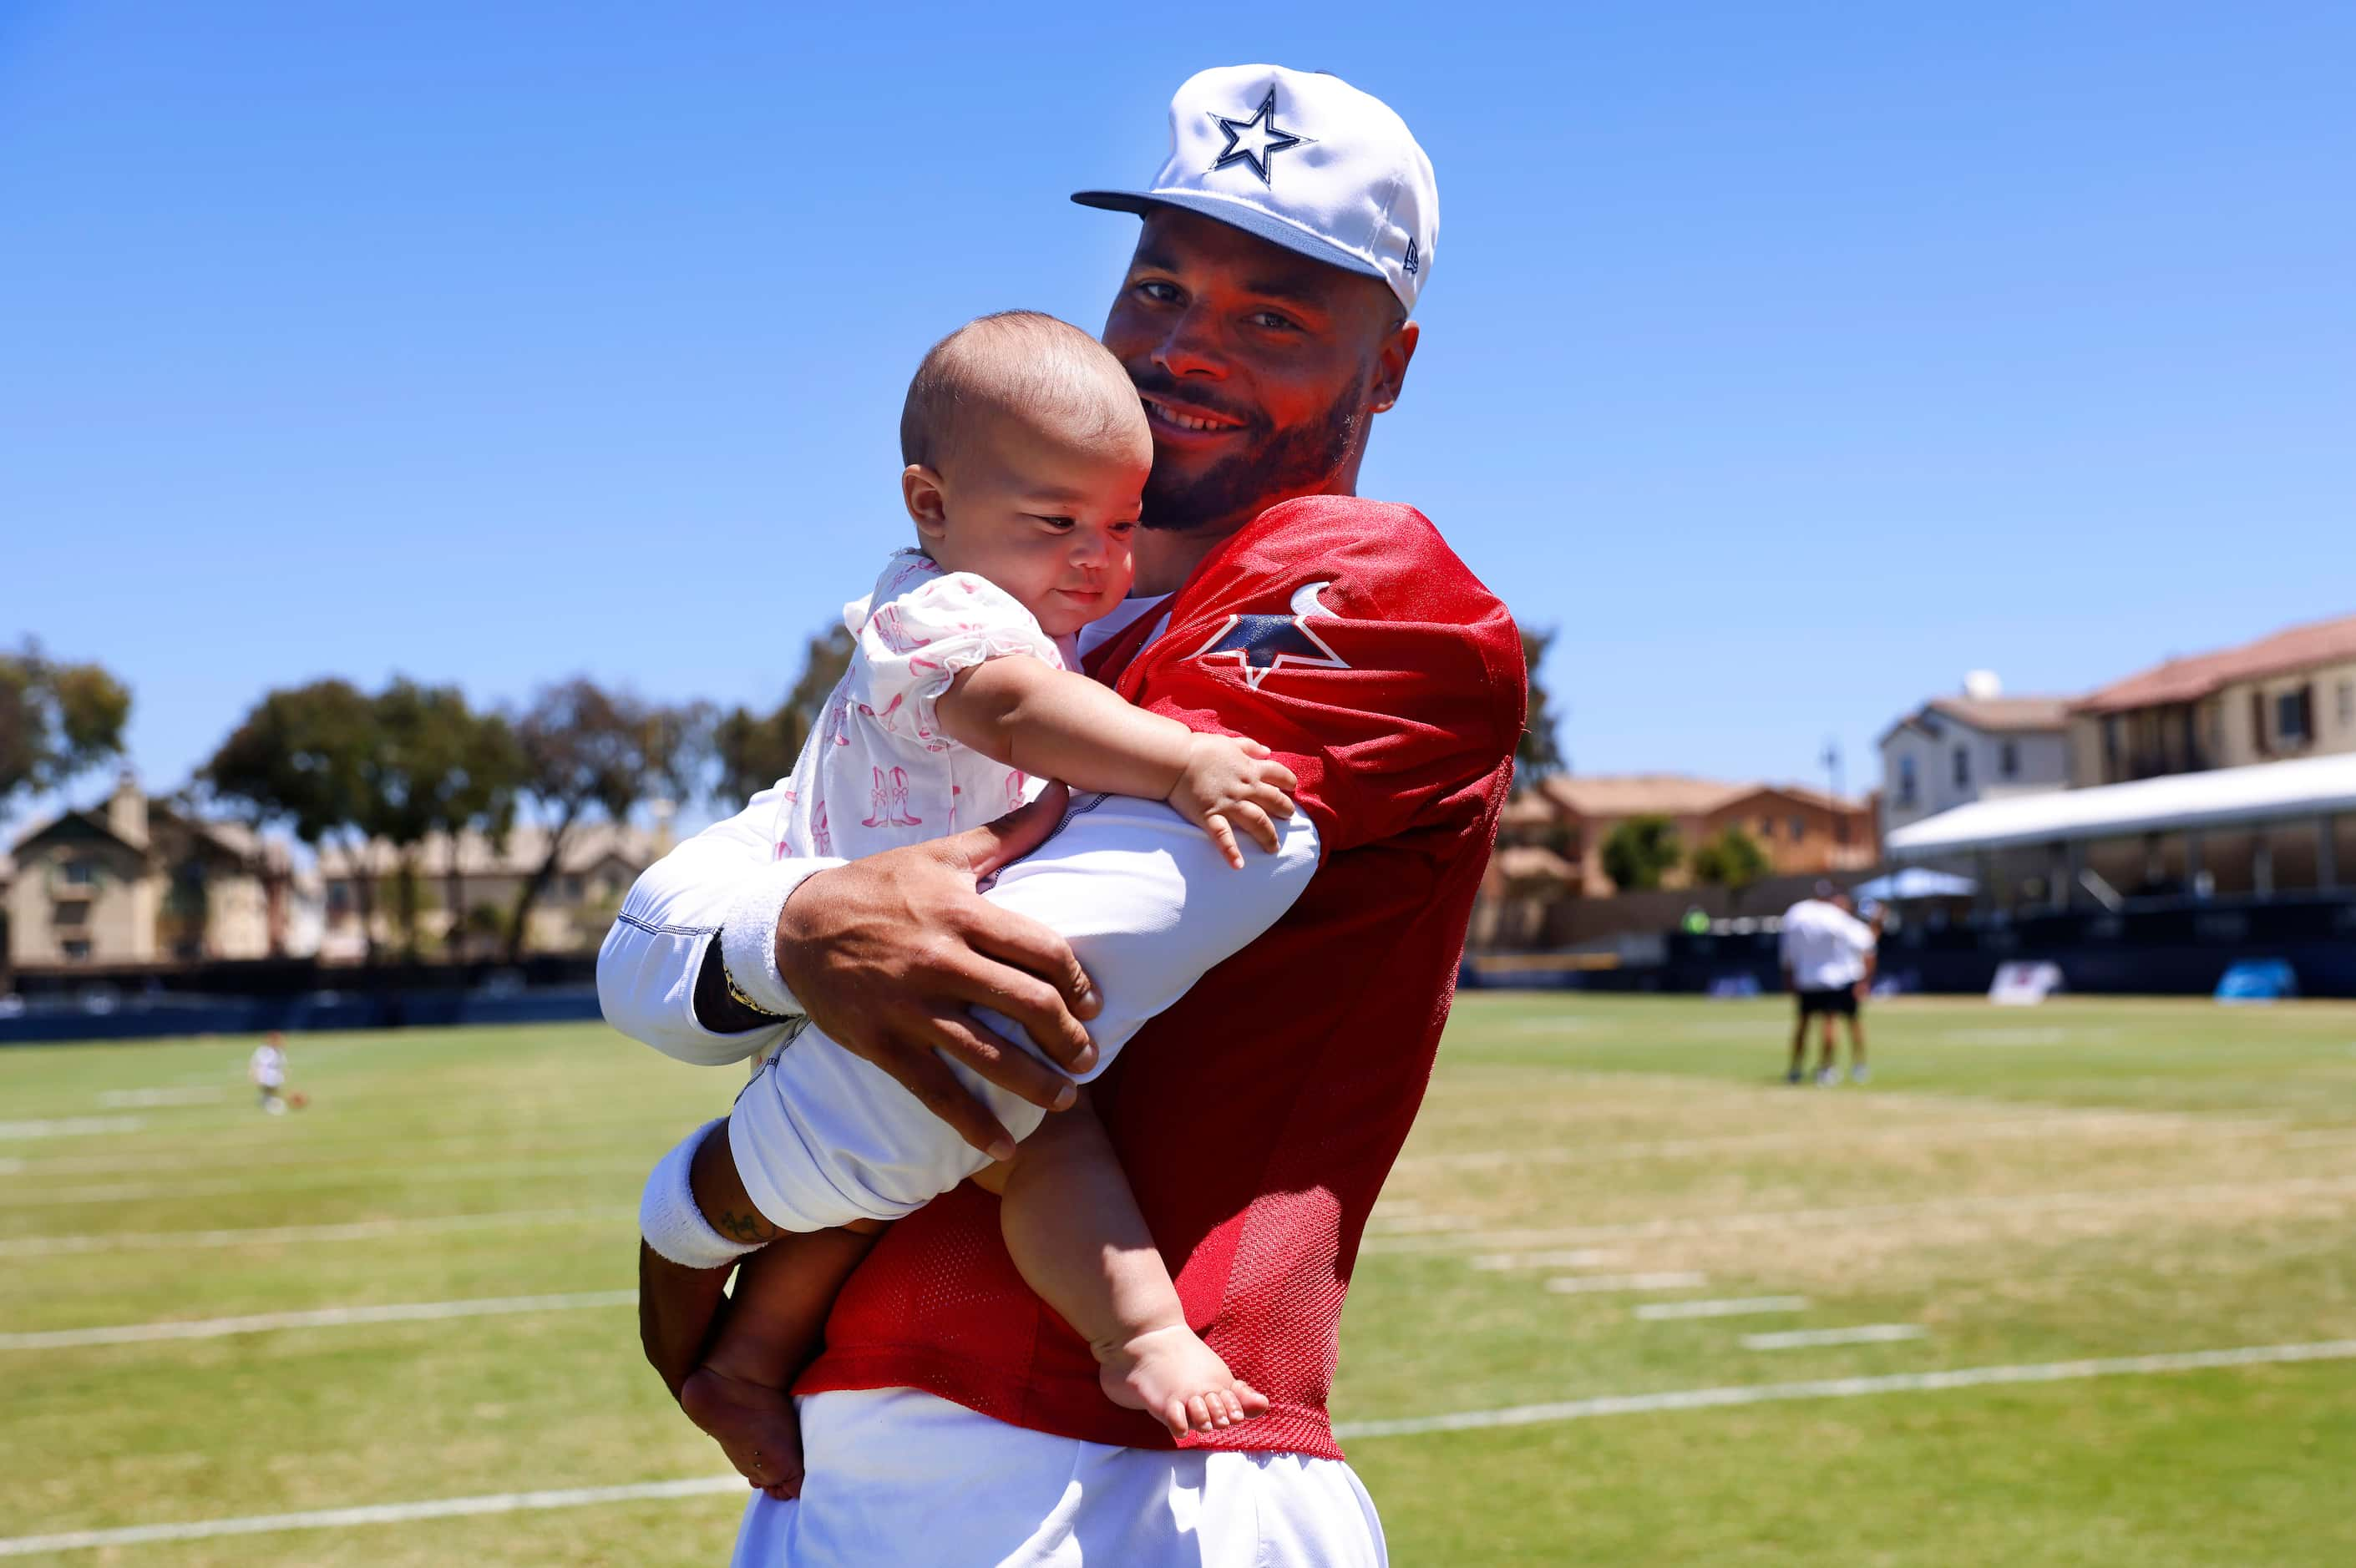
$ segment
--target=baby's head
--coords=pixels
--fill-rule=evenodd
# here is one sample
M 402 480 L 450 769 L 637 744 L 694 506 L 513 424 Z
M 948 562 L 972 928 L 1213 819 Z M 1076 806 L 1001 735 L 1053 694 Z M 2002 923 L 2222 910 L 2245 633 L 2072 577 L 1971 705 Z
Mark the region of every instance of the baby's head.
M 1136 389 L 1117 358 L 1082 330 L 1038 312 L 1013 311 L 980 317 L 935 345 L 911 381 L 901 421 L 904 498 L 926 551 L 946 571 L 975 572 L 1007 592 L 1031 611 L 1049 635 L 1063 636 L 1111 611 L 1126 594 L 1132 578 L 1131 540 L 1153 452 L 1151 434 Z

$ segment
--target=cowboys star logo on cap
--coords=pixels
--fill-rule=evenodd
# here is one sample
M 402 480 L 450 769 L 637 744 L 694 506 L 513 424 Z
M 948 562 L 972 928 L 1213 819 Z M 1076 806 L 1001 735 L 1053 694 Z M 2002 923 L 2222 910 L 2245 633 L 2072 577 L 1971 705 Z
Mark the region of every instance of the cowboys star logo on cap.
M 1248 119 L 1238 120 L 1210 112 L 1226 138 L 1226 146 L 1211 165 L 1214 172 L 1240 162 L 1248 165 L 1265 185 L 1273 185 L 1269 165 L 1274 154 L 1297 146 L 1308 139 L 1280 128 L 1276 123 L 1277 89 L 1272 83 L 1257 110 Z
M 1410 314 L 1434 260 L 1439 222 L 1437 187 L 1431 164 L 1399 115 L 1381 101 L 1327 73 L 1301 71 L 1273 65 L 1241 65 L 1202 71 L 1182 85 L 1170 103 L 1170 155 L 1148 190 L 1081 190 L 1072 199 L 1084 205 L 1143 214 L 1173 208 L 1198 214 L 1344 271 L 1384 281 Z
M 1287 615 L 1231 613 L 1223 626 L 1193 656 L 1207 661 L 1232 656 L 1250 689 L 1258 690 L 1269 675 L 1285 667 L 1332 669 L 1351 668 L 1308 623 L 1313 618 L 1337 619 L 1318 597 L 1330 581 L 1306 583 L 1292 595 Z

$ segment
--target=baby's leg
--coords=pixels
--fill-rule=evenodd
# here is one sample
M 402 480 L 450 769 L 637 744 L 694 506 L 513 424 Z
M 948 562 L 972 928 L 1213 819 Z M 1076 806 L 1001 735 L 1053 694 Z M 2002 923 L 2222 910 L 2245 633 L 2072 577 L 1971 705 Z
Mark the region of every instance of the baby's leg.
M 1221 1428 L 1267 1411 L 1268 1400 L 1243 1381 L 1186 1325 L 1177 1295 L 1103 1128 L 1084 1095 L 1075 1109 L 1049 1116 L 1022 1146 L 1002 1186 L 1001 1225 L 1010 1253 L 1028 1285 L 1089 1341 L 1106 1393 L 1118 1404 L 1144 1411 L 1167 1424 L 1173 1436 Z
M 798 1496 L 804 1473 L 798 1424 L 787 1388 L 817 1349 L 836 1294 L 872 1245 L 883 1227 L 869 1221 L 861 1228 L 787 1234 L 747 1257 L 739 1269 L 733 1300 L 701 1363 L 680 1386 L 681 1410 L 721 1445 L 730 1461 L 754 1484 L 781 1500 Z

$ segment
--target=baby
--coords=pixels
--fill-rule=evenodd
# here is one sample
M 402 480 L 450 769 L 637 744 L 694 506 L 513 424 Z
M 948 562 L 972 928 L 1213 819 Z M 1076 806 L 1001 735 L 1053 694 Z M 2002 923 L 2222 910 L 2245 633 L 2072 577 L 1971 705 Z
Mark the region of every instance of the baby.
M 1119 605 L 1132 581 L 1130 546 L 1153 449 L 1138 394 L 1118 360 L 1082 331 L 1044 315 L 1011 311 L 976 320 L 934 347 L 912 380 L 902 418 L 903 496 L 921 547 L 894 555 L 869 597 L 845 608 L 855 653 L 782 795 L 777 855 L 856 857 L 957 831 L 1003 815 L 1052 777 L 1081 790 L 1165 800 L 1243 866 L 1238 832 L 1273 853 L 1298 781 L 1258 742 L 1196 731 L 1131 706 L 1076 670 L 1074 634 Z M 1268 1404 L 1193 1332 L 1106 1136 L 1084 1095 L 1076 1108 L 1048 1117 L 1009 1163 L 976 1178 L 1001 1196 L 1004 1240 L 1025 1281 L 1090 1344 L 1108 1398 L 1162 1420 L 1174 1437 L 1262 1414 Z M 786 1387 L 814 1351 L 827 1305 L 865 1248 L 840 1232 L 785 1240 L 747 1259 L 732 1307 L 700 1365 L 673 1380 L 683 1407 L 751 1479 L 787 1471 L 772 1493 L 797 1491 L 798 1446 Z M 701 1344 L 701 1322 L 679 1342 Z

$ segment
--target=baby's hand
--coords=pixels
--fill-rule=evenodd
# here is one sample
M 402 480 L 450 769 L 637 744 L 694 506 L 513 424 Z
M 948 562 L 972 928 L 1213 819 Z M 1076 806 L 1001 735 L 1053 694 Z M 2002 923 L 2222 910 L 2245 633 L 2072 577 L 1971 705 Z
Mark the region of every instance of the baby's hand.
M 1237 827 L 1270 853 L 1278 848 L 1278 833 L 1273 818 L 1291 816 L 1296 807 L 1288 792 L 1298 788 L 1298 779 L 1288 768 L 1271 760 L 1270 749 L 1250 739 L 1198 733 L 1193 736 L 1186 762 L 1167 802 L 1189 820 L 1207 830 L 1233 868 L 1241 869 L 1244 863 L 1235 834 Z

